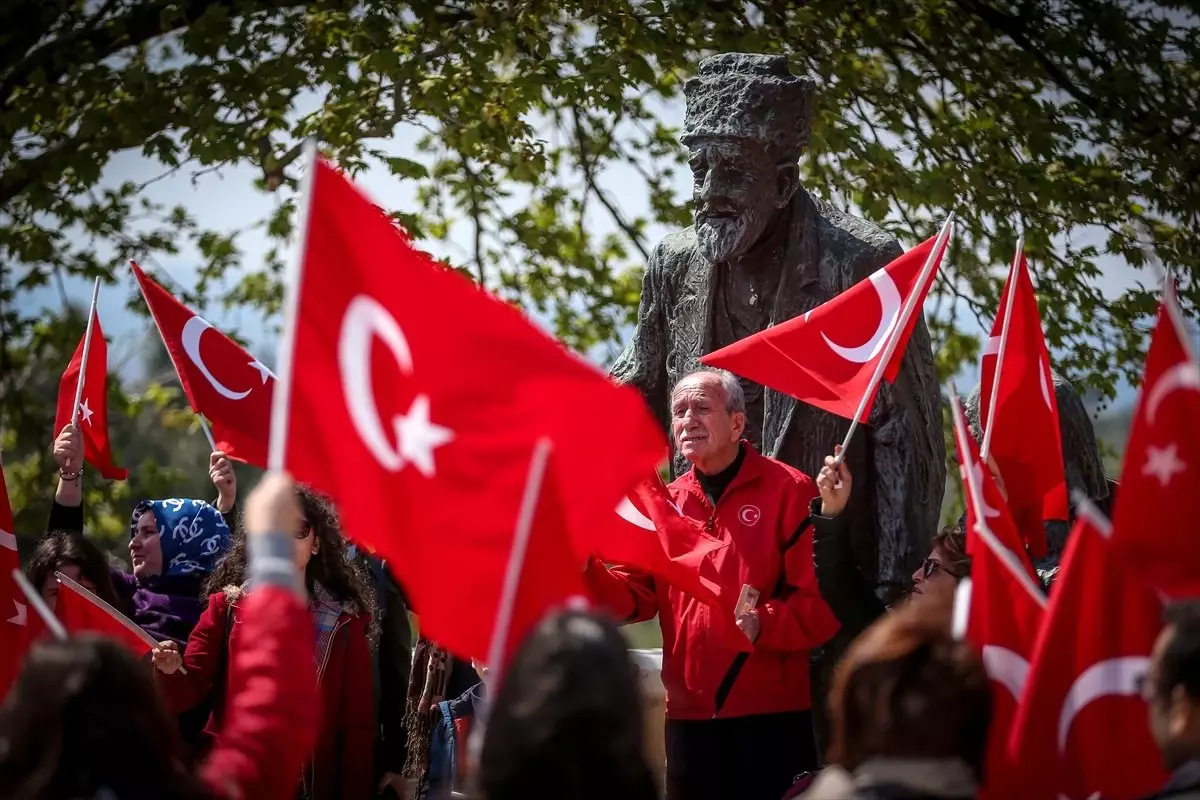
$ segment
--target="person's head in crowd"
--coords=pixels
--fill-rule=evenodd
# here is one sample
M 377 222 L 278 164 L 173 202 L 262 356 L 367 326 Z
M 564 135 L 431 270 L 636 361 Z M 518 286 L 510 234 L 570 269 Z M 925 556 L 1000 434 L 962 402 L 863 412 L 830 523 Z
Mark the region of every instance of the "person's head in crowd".
M 131 516 L 129 549 L 134 575 L 141 580 L 159 576 L 189 576 L 202 577 L 211 572 L 231 541 L 231 532 L 223 516 L 209 503 L 196 499 L 169 498 L 138 503 Z
M 671 421 L 673 438 L 680 453 L 702 473 L 709 475 L 716 474 L 731 464 L 736 458 L 746 423 L 746 403 L 744 393 L 737 378 L 722 370 L 702 370 L 686 375 L 676 385 L 671 396 Z
M 1151 656 L 1151 663 L 1141 691 L 1149 706 L 1149 720 L 1152 734 L 1168 768 L 1174 770 L 1190 760 L 1200 759 L 1200 600 L 1192 599 L 1169 604 L 1165 611 L 1165 626 L 1157 638 Z
M 53 575 L 58 571 L 115 607 L 120 605 L 112 582 L 109 565 L 103 553 L 80 533 L 72 531 L 56 531 L 47 534 L 38 544 L 27 566 L 26 575 L 31 584 L 41 595 L 51 610 L 55 609 L 60 587 Z
M 176 719 L 166 710 L 150 671 L 122 645 L 108 638 L 84 635 L 65 641 L 50 640 L 36 645 L 27 656 L 22 671 L 0 710 L 0 796 L 10 800 L 41 800 L 45 798 L 89 798 L 109 796 L 125 799 L 158 798 L 169 800 L 211 798 L 197 779 L 183 770 Z
M 374 594 L 370 589 L 370 582 L 359 562 L 346 557 L 347 542 L 342 536 L 337 515 L 332 503 L 324 496 L 306 487 L 296 486 L 303 511 L 301 525 L 294 538 L 293 557 L 298 570 L 302 571 L 308 591 L 312 594 L 318 585 L 338 600 L 354 602 L 362 610 L 373 614 L 375 610 Z M 228 553 L 218 564 L 206 581 L 205 590 L 209 595 L 229 587 L 241 587 L 246 579 L 247 558 L 245 533 L 239 531 L 234 537 Z
M 933 537 L 931 550 L 928 556 L 912 575 L 914 595 L 930 591 L 936 587 L 956 585 L 962 578 L 969 576 L 971 560 L 966 551 L 965 532 L 957 527 L 947 527 Z
M 564 800 L 654 800 L 657 791 L 643 746 L 643 723 L 639 690 L 639 673 L 615 624 L 596 614 L 580 611 L 566 611 L 547 618 L 526 639 L 504 671 L 499 687 L 495 687 L 477 774 L 479 793 L 488 800 L 523 800 L 552 796 Z
M 954 593 L 952 585 L 931 586 L 918 600 L 904 604 L 878 620 L 851 644 L 837 669 L 828 699 L 832 731 L 829 761 L 852 772 L 873 759 L 953 762 L 962 779 L 978 784 L 982 779 L 992 707 L 991 687 L 984 666 L 971 644 L 953 639 L 950 632 Z

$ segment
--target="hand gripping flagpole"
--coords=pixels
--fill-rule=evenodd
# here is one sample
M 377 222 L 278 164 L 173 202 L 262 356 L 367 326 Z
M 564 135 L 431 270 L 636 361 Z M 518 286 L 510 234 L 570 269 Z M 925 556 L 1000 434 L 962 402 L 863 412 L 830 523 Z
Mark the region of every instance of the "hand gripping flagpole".
M 1023 233 L 1018 240 L 1008 279 L 1003 323 L 996 357 L 996 361 L 981 449 L 981 459 L 985 464 L 989 461 L 992 436 L 994 428 L 994 421 L 998 403 L 999 389 L 1001 385 L 1001 376 L 1011 325 L 1017 278 L 1024 247 L 1024 238 Z
M 942 227 L 927 259 L 919 275 L 914 289 L 907 298 L 882 354 L 877 363 L 867 388 L 863 395 L 841 446 L 841 450 L 835 458 L 835 467 L 840 465 L 844 460 L 848 451 L 849 445 L 869 402 L 873 398 L 885 371 L 916 308 L 919 300 L 924 293 L 922 289 L 930 279 L 940 260 L 941 253 L 953 228 L 955 220 L 955 212 L 951 211 Z
M 86 328 L 74 401 L 71 418 L 72 427 L 77 426 L 85 383 L 87 364 L 90 352 L 90 343 L 92 339 L 94 326 L 97 310 L 98 294 L 100 286 L 100 278 L 97 276 L 94 283 Z

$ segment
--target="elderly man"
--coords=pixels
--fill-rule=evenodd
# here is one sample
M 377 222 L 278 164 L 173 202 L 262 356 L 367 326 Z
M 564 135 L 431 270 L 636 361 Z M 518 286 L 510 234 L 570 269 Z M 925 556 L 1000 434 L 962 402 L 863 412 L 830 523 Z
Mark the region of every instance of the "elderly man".
M 815 482 L 795 469 L 759 453 L 744 437 L 747 405 L 739 381 L 727 372 L 699 371 L 682 378 L 672 393 L 670 422 L 675 445 L 692 466 L 668 488 L 682 514 L 705 523 L 711 535 L 731 544 L 713 559 L 726 608 L 714 609 L 673 587 L 626 569 L 590 561 L 585 572 L 593 596 L 629 623 L 659 617 L 663 638 L 662 678 L 667 692 L 667 779 L 669 800 L 779 800 L 797 775 L 814 767 L 817 761 L 809 684 L 809 650 L 826 642 L 839 627 L 819 593 L 812 565 L 812 527 L 835 527 L 850 495 L 851 475 L 845 464 L 835 468 L 830 455 Z M 756 607 L 735 617 L 734 606 L 745 584 L 761 593 Z
M 798 161 L 809 140 L 815 89 L 812 80 L 791 75 L 783 56 L 724 54 L 706 59 L 685 87 L 686 111 L 683 143 L 688 147 L 694 179 L 695 226 L 666 237 L 652 253 L 645 272 L 636 333 L 612 371 L 615 378 L 639 387 L 666 428 L 670 409 L 668 395 L 681 376 L 697 368 L 702 355 L 804 313 L 838 295 L 902 253 L 896 241 L 875 226 L 813 198 L 800 187 Z M 845 515 L 857 562 L 872 585 L 879 581 L 901 588 L 929 548 L 930 538 L 937 529 L 946 473 L 940 395 L 927 328 L 922 320 L 913 331 L 896 383 L 880 387 L 867 427 L 854 440 L 845 457 L 859 484 Z M 756 384 L 742 382 L 747 401 L 745 437 L 763 453 L 811 475 L 820 470 L 831 443 L 843 440 L 849 421 Z M 675 475 L 687 467 L 677 452 Z

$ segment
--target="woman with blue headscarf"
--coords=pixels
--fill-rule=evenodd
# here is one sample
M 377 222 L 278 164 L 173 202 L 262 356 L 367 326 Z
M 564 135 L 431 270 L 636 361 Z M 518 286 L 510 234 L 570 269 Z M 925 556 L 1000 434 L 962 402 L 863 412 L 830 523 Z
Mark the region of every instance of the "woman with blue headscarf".
M 173 498 L 138 502 L 131 517 L 129 549 L 133 572 L 112 568 L 112 577 L 118 596 L 132 620 L 160 642 L 169 640 L 184 645 L 207 604 L 202 585 L 231 541 L 236 495 L 236 478 L 224 453 L 214 452 L 210 459 L 210 475 L 218 491 L 217 506 L 198 499 Z M 73 425 L 67 425 L 55 442 L 54 454 L 60 469 L 60 477 L 48 529 L 83 531 L 82 490 L 83 449 L 81 436 Z

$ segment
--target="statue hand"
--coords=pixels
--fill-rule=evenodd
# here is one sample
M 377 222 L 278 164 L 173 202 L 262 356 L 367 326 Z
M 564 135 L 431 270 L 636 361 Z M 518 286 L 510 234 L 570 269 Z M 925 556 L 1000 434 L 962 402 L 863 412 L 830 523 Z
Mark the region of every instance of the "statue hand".
M 852 479 L 848 466 L 843 462 L 837 464 L 837 457 L 841 452 L 841 446 L 837 445 L 834 450 L 834 454 L 825 458 L 825 465 L 817 476 L 817 487 L 820 493 L 822 504 L 821 512 L 824 517 L 836 517 L 844 510 L 849 500 L 852 483 Z

